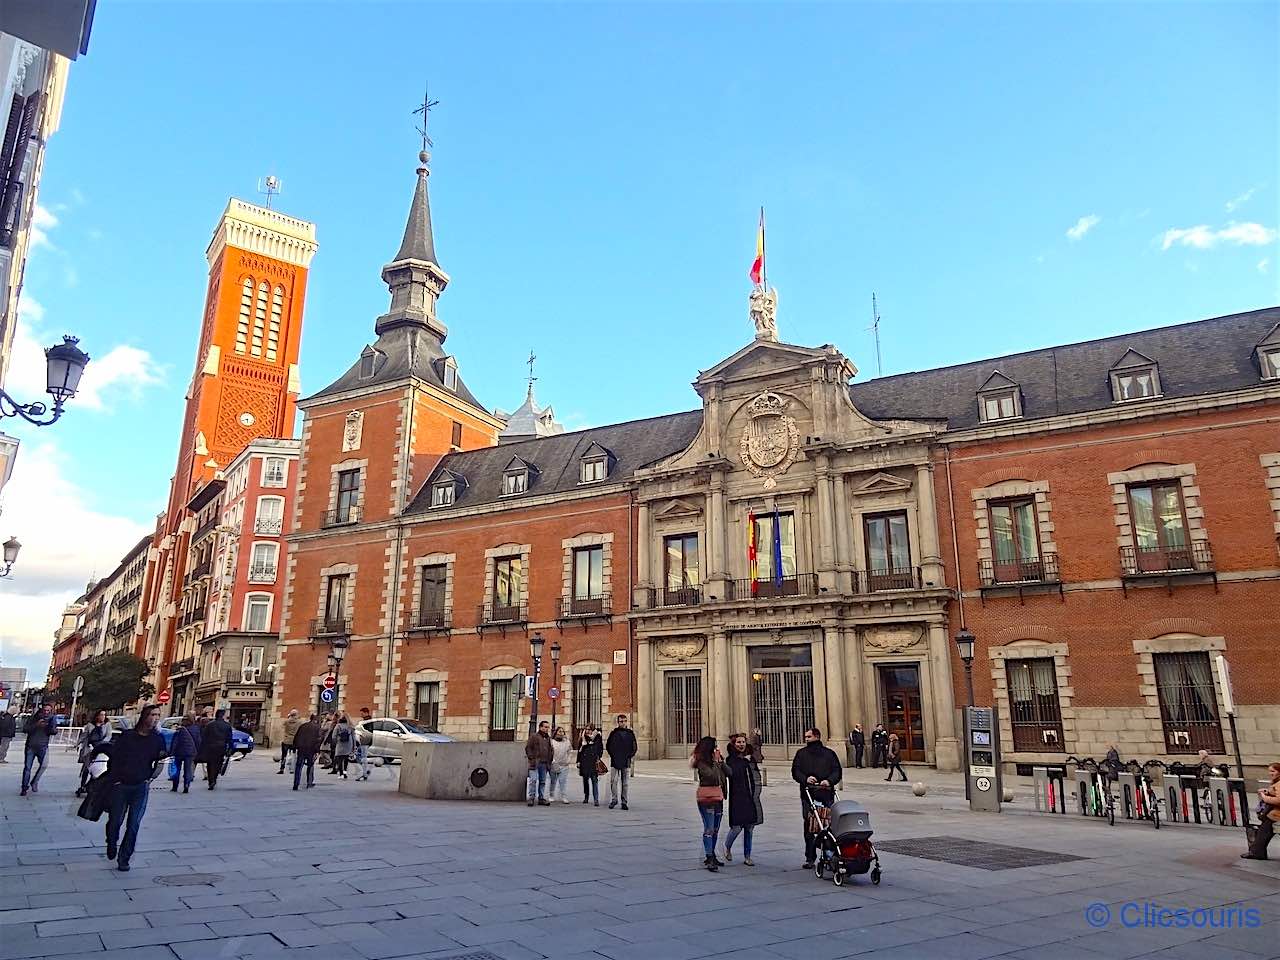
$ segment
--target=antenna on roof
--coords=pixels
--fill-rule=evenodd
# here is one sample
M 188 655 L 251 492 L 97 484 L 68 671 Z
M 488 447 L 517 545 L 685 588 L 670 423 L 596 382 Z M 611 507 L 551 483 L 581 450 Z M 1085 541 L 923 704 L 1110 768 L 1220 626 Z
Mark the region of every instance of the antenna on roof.
M 260 178 L 258 182 L 258 192 L 265 195 L 266 199 L 265 204 L 268 209 L 272 209 L 272 202 L 274 197 L 281 192 L 282 185 L 278 177 L 274 175 L 269 175 L 264 178 Z
M 880 338 L 879 328 L 880 326 L 880 317 L 878 311 L 876 296 L 874 291 L 872 295 L 873 322 L 870 328 L 873 331 L 874 337 L 877 371 L 877 376 L 882 376 L 882 364 Z

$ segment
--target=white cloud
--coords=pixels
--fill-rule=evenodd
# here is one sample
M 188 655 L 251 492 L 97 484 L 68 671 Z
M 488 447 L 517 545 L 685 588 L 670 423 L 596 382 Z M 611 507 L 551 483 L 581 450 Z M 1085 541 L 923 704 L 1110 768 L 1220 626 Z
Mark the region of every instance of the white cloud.
M 32 683 L 41 683 L 51 649 L 53 631 L 58 627 L 62 608 L 82 592 L 91 575 L 104 575 L 114 569 L 127 550 L 152 528 L 136 520 L 96 510 L 90 505 L 94 495 L 71 478 L 93 476 L 88 464 L 75 464 L 52 442 L 24 444 L 18 454 L 13 475 L 3 494 L 6 506 L 0 521 L 5 537 L 16 536 L 23 546 L 10 578 L 3 582 L 4 614 L 0 619 L 0 655 L 6 665 L 28 666 Z
M 1257 270 L 1261 273 L 1266 274 L 1268 271 L 1270 262 L 1269 258 L 1264 258 L 1257 263 Z
M 129 345 L 117 345 L 100 357 L 94 357 L 86 369 L 81 382 L 80 389 L 73 402 L 88 409 L 101 410 L 108 409 L 105 394 L 118 388 L 126 391 L 131 398 L 137 399 L 146 387 L 161 384 L 163 380 L 162 371 L 155 363 L 149 352 Z
M 33 213 L 30 229 L 30 249 L 34 250 L 42 246 L 54 249 L 53 245 L 48 237 L 48 232 L 59 223 L 57 216 L 42 204 L 37 203 Z
M 1220 244 L 1230 244 L 1238 246 L 1262 246 L 1275 242 L 1277 231 L 1255 222 L 1238 223 L 1233 221 L 1218 229 L 1202 224 L 1187 228 L 1172 228 L 1165 231 L 1161 238 L 1161 250 L 1168 250 L 1174 246 L 1181 246 L 1199 249 L 1209 249 Z
M 1257 188 L 1255 187 L 1246 191 L 1242 194 L 1226 202 L 1224 206 L 1227 213 L 1232 213 L 1239 207 L 1248 202 L 1255 193 Z
M 1090 214 L 1079 218 L 1074 226 L 1073 226 L 1066 231 L 1066 236 L 1072 241 L 1079 241 L 1095 226 L 1101 221 L 1101 217 L 1095 214 Z

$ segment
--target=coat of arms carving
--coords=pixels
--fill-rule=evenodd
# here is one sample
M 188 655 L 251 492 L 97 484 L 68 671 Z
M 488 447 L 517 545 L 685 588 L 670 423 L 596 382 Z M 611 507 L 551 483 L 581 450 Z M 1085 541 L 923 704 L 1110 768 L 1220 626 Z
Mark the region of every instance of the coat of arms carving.
M 764 489 L 776 487 L 776 478 L 787 471 L 796 458 L 799 448 L 799 435 L 796 421 L 785 413 L 788 400 L 771 391 L 765 391 L 747 404 L 748 420 L 741 439 L 741 454 L 743 465 L 754 475 L 763 479 Z

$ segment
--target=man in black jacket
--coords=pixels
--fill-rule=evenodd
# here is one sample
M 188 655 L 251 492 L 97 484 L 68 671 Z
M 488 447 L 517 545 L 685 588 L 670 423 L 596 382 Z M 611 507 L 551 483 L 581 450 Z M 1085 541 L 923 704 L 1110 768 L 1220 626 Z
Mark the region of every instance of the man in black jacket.
M 16 719 L 12 712 L 7 710 L 0 714 L 0 763 L 7 763 L 7 754 L 10 743 L 16 735 Z
M 630 766 L 638 750 L 637 740 L 634 733 L 628 726 L 628 717 L 624 714 L 619 714 L 616 719 L 617 725 L 606 740 L 605 749 L 610 757 L 610 789 L 611 797 L 609 808 L 614 809 L 621 799 L 622 810 L 628 810 L 628 789 L 630 773 Z
M 164 739 L 155 729 L 155 705 L 143 707 L 136 726 L 111 740 L 98 744 L 94 752 L 108 755 L 107 771 L 104 775 L 112 785 L 106 829 L 106 853 L 109 861 L 118 857 L 118 871 L 128 871 L 141 823 L 147 807 L 151 780 L 159 774 L 159 765 L 166 755 Z M 117 848 L 121 826 L 127 820 L 124 837 Z
M 849 741 L 853 751 L 853 764 L 855 768 L 862 768 L 864 765 L 863 761 L 865 748 L 865 735 L 860 723 L 855 725 L 849 736 Z
M 308 789 L 314 787 L 314 775 L 316 756 L 321 746 L 321 730 L 315 714 L 311 714 L 307 722 L 298 727 L 294 736 L 294 748 L 296 752 L 293 787 L 294 791 L 298 791 L 304 767 L 306 768 L 306 785 Z
M 882 724 L 878 723 L 873 731 L 871 740 L 872 750 L 871 768 L 888 767 L 887 756 L 889 740 L 889 735 Z
M 813 869 L 815 862 L 818 833 L 811 831 L 812 808 L 806 795 L 806 788 L 816 802 L 829 806 L 834 800 L 834 787 L 842 780 L 842 766 L 835 752 L 823 745 L 821 730 L 815 727 L 804 731 L 805 745 L 797 751 L 793 760 L 792 777 L 800 785 L 805 844 L 805 860 L 804 869 Z
M 209 790 L 214 789 L 222 769 L 225 757 L 231 752 L 233 741 L 232 727 L 225 719 L 226 710 L 216 710 L 215 718 L 204 727 L 202 734 L 202 758 L 205 763 Z

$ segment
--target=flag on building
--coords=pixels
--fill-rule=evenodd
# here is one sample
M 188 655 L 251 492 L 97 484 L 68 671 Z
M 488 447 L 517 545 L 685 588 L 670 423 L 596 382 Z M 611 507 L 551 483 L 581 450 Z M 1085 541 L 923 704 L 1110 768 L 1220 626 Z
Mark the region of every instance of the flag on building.
M 748 566 L 751 583 L 751 590 L 753 597 L 757 592 L 758 565 L 757 554 L 757 544 L 755 515 L 753 511 L 749 511 L 748 518 Z
M 765 251 L 764 234 L 765 226 L 763 206 L 761 210 L 757 236 L 756 253 L 748 275 L 756 286 L 761 286 L 763 282 L 764 260 Z
M 775 504 L 773 515 L 773 578 L 776 585 L 781 587 L 783 580 L 781 530 L 780 514 Z

